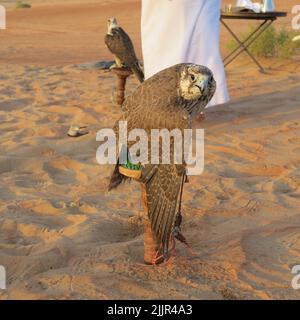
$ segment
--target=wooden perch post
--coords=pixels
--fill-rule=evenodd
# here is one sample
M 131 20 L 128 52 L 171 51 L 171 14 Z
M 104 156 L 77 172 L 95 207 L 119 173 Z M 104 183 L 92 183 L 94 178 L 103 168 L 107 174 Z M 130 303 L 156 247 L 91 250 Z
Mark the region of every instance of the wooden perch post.
M 149 211 L 147 203 L 147 199 L 146 188 L 145 184 L 140 182 L 141 188 L 141 196 L 142 204 L 144 211 L 143 221 L 144 227 L 144 262 L 147 264 L 152 264 L 156 256 L 159 247 L 152 232 L 151 223 L 149 219 Z M 129 169 L 119 166 L 119 172 L 125 176 L 134 179 L 139 183 L 141 176 L 141 170 L 133 170 Z M 159 260 L 154 262 L 157 264 L 163 262 L 163 259 L 158 259 Z
M 114 68 L 110 70 L 117 76 L 117 88 L 116 101 L 117 105 L 122 106 L 123 103 L 125 99 L 125 91 L 127 78 L 132 74 L 132 72 L 130 68 L 124 68 Z
M 152 264 L 152 262 L 156 255 L 158 249 L 159 249 L 156 241 L 153 235 L 153 234 L 150 221 L 148 215 L 148 209 L 147 202 L 146 189 L 145 185 L 141 183 L 142 199 L 142 203 L 144 210 L 144 217 L 143 222 L 144 220 L 144 262 L 147 264 Z

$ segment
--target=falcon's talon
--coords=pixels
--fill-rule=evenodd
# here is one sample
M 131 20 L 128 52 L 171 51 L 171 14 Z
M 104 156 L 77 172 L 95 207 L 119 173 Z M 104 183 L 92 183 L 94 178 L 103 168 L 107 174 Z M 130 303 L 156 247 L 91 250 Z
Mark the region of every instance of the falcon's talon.
M 165 262 L 166 260 L 166 258 L 164 254 L 160 254 L 160 250 L 159 249 L 156 253 L 155 257 L 152 259 L 151 263 L 152 265 L 156 265 L 156 266 Z
M 109 67 L 110 70 L 114 69 L 119 68 L 115 62 L 114 64 Z
M 124 69 L 129 68 L 124 64 L 119 65 L 118 63 L 117 63 L 115 63 L 109 67 L 110 70 L 117 69 L 123 69 L 126 68 Z

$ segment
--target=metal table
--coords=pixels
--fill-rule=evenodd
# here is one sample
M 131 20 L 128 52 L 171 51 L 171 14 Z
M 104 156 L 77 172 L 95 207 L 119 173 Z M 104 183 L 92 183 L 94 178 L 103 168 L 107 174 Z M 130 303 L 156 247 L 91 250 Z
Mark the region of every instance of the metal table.
M 221 12 L 221 16 L 220 21 L 238 43 L 238 47 L 232 51 L 229 55 L 225 57 L 223 61 L 225 66 L 229 65 L 233 61 L 241 54 L 245 51 L 253 61 L 259 68 L 261 72 L 265 71 L 261 64 L 259 62 L 249 50 L 249 46 L 257 40 L 260 35 L 268 29 L 277 18 L 284 17 L 288 16 L 286 12 L 271 12 L 265 13 L 243 12 L 238 13 L 226 12 Z M 255 29 L 246 39 L 242 41 L 232 30 L 224 20 L 258 20 L 262 22 Z

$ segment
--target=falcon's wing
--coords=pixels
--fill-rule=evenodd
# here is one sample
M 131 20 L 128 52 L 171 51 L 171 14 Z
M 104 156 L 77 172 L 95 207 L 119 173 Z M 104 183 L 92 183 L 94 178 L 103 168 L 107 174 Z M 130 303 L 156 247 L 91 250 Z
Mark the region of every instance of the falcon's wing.
M 128 55 L 133 53 L 130 52 L 134 51 L 132 43 L 129 37 L 128 36 L 124 38 L 125 34 L 126 33 L 122 34 L 118 31 L 114 31 L 113 35 L 107 34 L 106 33 L 105 39 L 105 43 L 110 51 L 115 55 L 123 62 L 125 62 L 124 60 L 128 59 Z
M 147 123 L 153 127 L 158 128 L 163 128 L 162 123 L 165 119 L 169 117 L 171 112 L 181 111 L 181 108 L 174 108 L 174 106 L 178 104 L 177 99 L 177 84 L 178 82 L 177 67 L 174 67 L 167 70 L 164 70 L 156 74 L 135 89 L 125 100 L 122 106 L 122 110 L 126 119 L 139 117 L 136 120 L 138 125 L 142 125 Z M 169 116 L 165 117 L 167 113 Z
M 177 210 L 178 206 L 179 194 L 183 177 L 185 170 L 184 166 L 178 165 L 146 165 L 142 172 L 142 182 L 144 182 L 146 186 L 148 213 L 152 229 L 158 243 L 162 245 L 164 252 L 168 250 L 169 243 L 172 231 L 175 223 Z

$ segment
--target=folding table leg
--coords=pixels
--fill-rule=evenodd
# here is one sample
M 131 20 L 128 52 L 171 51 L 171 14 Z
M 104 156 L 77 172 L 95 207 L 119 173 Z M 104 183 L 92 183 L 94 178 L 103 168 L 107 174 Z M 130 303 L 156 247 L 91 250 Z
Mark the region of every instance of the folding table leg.
M 258 61 L 248 49 L 251 44 L 258 39 L 258 38 L 265 30 L 271 26 L 271 24 L 276 20 L 266 20 L 257 28 L 243 41 L 241 41 L 225 22 L 221 18 L 221 22 L 235 39 L 238 42 L 239 46 L 228 55 L 223 61 L 226 67 L 228 65 L 238 57 L 241 53 L 246 52 L 254 62 L 259 68 L 261 72 L 264 72 L 264 69 Z
M 264 26 L 267 22 L 267 20 L 265 20 L 259 27 L 258 29 L 254 30 L 242 43 L 243 44 L 247 43 L 255 34 L 259 29 L 260 28 Z M 236 40 L 239 44 L 241 43 L 239 39 L 237 37 L 226 23 L 222 20 L 221 21 L 226 28 L 230 33 Z M 242 45 L 239 45 L 241 46 L 237 46 L 227 57 L 225 57 L 224 61 L 228 60 L 229 58 L 242 48 Z

